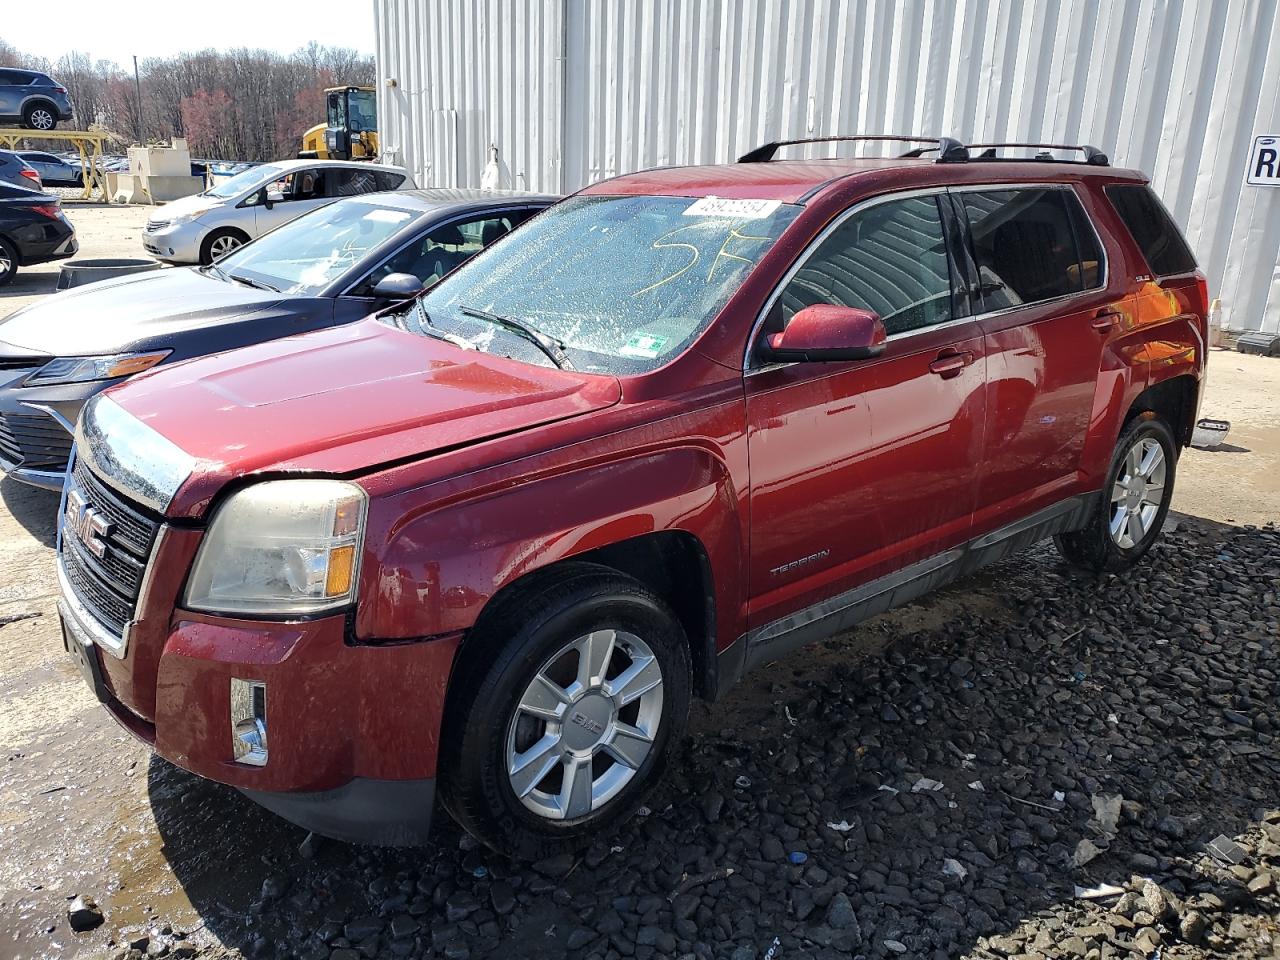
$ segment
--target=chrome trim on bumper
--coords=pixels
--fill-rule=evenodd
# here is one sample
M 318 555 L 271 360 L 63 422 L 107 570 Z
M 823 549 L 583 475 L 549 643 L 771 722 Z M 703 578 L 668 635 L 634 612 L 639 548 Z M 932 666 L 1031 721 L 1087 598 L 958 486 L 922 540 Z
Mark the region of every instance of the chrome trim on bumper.
M 13 466 L 0 458 L 0 475 L 7 476 L 16 481 L 55 492 L 61 491 L 66 476 L 59 472 L 38 470 Z
M 98 394 L 89 400 L 82 412 L 76 435 L 76 456 L 85 460 L 96 475 L 135 501 L 161 514 L 165 512 L 177 491 L 193 472 L 196 460 L 171 441 L 130 414 L 104 394 Z

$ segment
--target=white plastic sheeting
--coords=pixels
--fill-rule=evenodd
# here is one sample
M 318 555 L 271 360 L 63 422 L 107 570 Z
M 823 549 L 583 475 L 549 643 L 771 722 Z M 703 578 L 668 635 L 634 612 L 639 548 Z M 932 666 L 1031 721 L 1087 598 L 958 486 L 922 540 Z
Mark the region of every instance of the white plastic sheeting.
M 382 143 L 426 185 L 479 186 L 493 143 L 499 150 L 499 182 L 512 187 L 565 192 L 608 176 L 652 166 L 727 161 L 760 142 L 786 137 L 861 132 L 945 134 L 973 141 L 1024 140 L 1096 144 L 1118 164 L 1146 170 L 1198 254 L 1229 329 L 1280 332 L 1280 189 L 1245 184 L 1249 147 L 1255 134 L 1280 133 L 1280 0 L 581 0 L 375 0 Z

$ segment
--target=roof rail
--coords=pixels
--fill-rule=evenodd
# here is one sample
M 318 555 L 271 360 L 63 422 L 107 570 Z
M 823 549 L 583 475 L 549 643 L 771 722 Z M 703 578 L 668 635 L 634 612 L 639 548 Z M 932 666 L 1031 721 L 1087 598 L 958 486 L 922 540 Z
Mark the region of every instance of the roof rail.
M 982 150 L 976 159 L 987 160 L 1027 160 L 1061 162 L 1081 162 L 1060 160 L 1052 156 L 1051 150 L 1069 150 L 1083 153 L 1085 164 L 1099 166 L 1109 166 L 1109 157 L 1096 147 L 1088 144 L 1079 145 L 1050 143 L 1018 142 L 1006 143 L 975 143 L 966 145 L 969 150 Z M 1033 158 L 998 157 L 995 150 L 1007 148 L 1037 148 L 1042 152 Z
M 968 159 L 963 145 L 959 140 L 945 137 L 941 138 L 891 135 L 860 135 L 805 138 L 769 142 L 755 148 L 740 156 L 736 162 L 743 163 L 768 162 L 774 160 L 778 149 L 784 146 L 818 143 L 849 142 L 890 142 L 931 144 L 935 146 L 918 148 L 900 155 L 904 157 L 918 157 L 925 151 L 940 150 L 939 162 Z

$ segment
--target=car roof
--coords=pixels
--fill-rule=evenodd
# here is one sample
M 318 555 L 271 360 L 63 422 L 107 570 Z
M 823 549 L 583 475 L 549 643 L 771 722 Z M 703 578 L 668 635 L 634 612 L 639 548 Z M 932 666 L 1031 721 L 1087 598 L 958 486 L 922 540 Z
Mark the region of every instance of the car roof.
M 368 193 L 346 198 L 339 202 L 359 202 L 390 208 L 427 211 L 481 209 L 523 202 L 548 205 L 558 200 L 558 196 L 533 192 L 501 190 L 486 190 L 467 188 L 426 188 Z
M 353 168 L 382 170 L 400 173 L 407 173 L 405 167 L 367 161 L 351 161 L 332 159 L 286 159 L 288 160 L 270 161 L 259 166 L 272 166 L 277 169 L 288 170 L 306 167 L 348 167 Z
M 1115 179 L 1147 179 L 1138 171 L 1074 162 L 1000 159 L 941 162 L 931 158 L 896 157 L 892 158 L 850 158 L 768 161 L 660 168 L 623 175 L 589 186 L 581 192 L 588 195 L 637 195 L 775 200 L 786 203 L 804 203 L 838 181 L 859 178 L 943 185 L 988 182 L 1065 182 L 1095 175 Z

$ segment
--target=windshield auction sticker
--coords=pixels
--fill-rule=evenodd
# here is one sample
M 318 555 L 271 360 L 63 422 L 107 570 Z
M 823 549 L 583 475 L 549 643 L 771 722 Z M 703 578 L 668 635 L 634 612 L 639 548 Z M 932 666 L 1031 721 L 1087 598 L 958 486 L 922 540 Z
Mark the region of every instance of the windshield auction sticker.
M 757 219 L 767 217 L 776 211 L 781 204 L 778 200 L 744 199 L 730 199 L 707 196 L 699 199 L 683 211 L 683 216 L 704 216 L 749 219 Z

